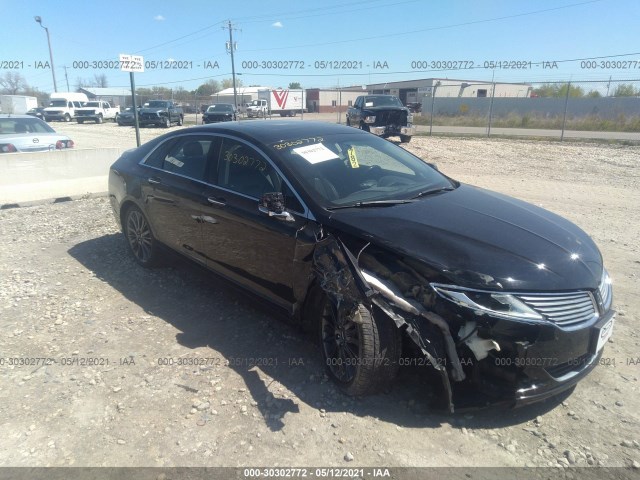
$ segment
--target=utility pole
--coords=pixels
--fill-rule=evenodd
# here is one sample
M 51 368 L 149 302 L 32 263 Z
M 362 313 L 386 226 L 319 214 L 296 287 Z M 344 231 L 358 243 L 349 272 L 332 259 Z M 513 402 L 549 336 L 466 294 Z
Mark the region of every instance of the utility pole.
M 234 106 L 237 111 L 237 99 L 236 78 L 234 60 L 234 50 L 236 49 L 236 45 L 234 45 L 232 34 L 233 28 L 231 22 L 232 21 L 228 21 L 229 41 L 227 45 L 227 49 L 230 53 L 231 57 L 232 73 L 232 77 L 234 97 Z
M 65 76 L 67 88 L 67 91 L 70 92 L 70 90 L 68 78 L 67 69 L 68 68 L 66 65 L 63 67 L 65 71 Z
M 42 25 L 42 20 L 40 16 L 35 16 L 34 18 L 37 23 L 46 31 L 48 45 L 51 64 L 51 69 L 53 80 L 54 87 L 54 91 L 58 92 L 55 71 L 55 70 L 51 45 L 49 32 L 48 28 Z

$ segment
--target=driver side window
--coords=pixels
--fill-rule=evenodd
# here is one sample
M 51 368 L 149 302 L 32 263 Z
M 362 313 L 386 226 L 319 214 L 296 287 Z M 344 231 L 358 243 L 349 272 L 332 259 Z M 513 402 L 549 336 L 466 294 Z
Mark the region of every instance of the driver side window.
M 258 201 L 265 193 L 280 192 L 285 196 L 285 208 L 298 212 L 303 212 L 303 207 L 274 168 L 258 151 L 246 144 L 230 138 L 223 138 L 220 153 L 217 180 L 220 187 L 254 198 Z

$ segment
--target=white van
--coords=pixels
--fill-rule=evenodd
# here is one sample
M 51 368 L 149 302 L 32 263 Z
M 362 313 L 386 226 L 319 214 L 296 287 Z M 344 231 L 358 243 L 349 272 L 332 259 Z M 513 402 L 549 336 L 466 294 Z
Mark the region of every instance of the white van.
M 55 92 L 50 95 L 50 101 L 49 106 L 44 109 L 44 117 L 47 122 L 54 120 L 61 120 L 69 123 L 75 116 L 75 109 L 83 106 L 88 100 L 87 96 L 83 93 L 69 92 Z

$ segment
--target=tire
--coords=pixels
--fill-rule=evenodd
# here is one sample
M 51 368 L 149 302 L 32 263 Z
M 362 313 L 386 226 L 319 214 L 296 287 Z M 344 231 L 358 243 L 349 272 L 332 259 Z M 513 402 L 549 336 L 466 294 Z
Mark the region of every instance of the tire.
M 346 119 L 346 126 L 351 126 L 350 120 L 348 116 Z
M 402 143 L 408 143 L 410 142 L 412 137 L 410 136 L 404 135 L 400 135 L 401 144 Z
M 134 259 L 138 264 L 144 267 L 152 267 L 158 265 L 159 261 L 159 248 L 158 243 L 152 232 L 147 219 L 139 208 L 135 206 L 131 206 L 126 211 L 124 215 L 123 230 L 127 242 L 128 248 Z
M 164 120 L 163 127 L 166 128 L 170 128 L 171 126 L 171 122 L 169 117 L 166 117 Z
M 361 303 L 354 314 L 349 318 L 341 318 L 346 314 L 339 311 L 325 294 L 319 322 L 320 350 L 327 374 L 345 394 L 352 396 L 366 395 L 378 392 L 386 388 L 391 384 L 397 373 L 401 348 L 401 336 L 399 330 L 389 319 L 382 316 L 376 317 Z M 361 321 L 357 323 L 352 320 L 358 315 Z
M 84 120 L 77 120 L 78 125 L 79 124 L 83 124 L 84 122 Z
M 64 116 L 64 120 L 65 122 L 69 122 L 71 121 L 71 117 L 67 112 Z
M 369 126 L 362 122 L 360 125 L 360 129 L 366 132 L 368 132 L 370 131 Z
M 100 113 L 96 118 L 96 124 L 102 124 L 103 122 L 103 117 Z
M 182 126 L 183 124 L 183 116 L 179 116 L 177 124 L 178 126 Z

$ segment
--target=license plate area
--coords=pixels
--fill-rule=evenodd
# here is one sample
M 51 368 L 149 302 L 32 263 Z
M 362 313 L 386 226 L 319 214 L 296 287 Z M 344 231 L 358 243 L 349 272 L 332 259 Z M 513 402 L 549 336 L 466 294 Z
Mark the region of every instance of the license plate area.
M 596 336 L 596 348 L 595 353 L 599 353 L 606 343 L 611 338 L 615 321 L 615 317 L 612 317 L 602 325 L 596 328 L 595 332 Z

